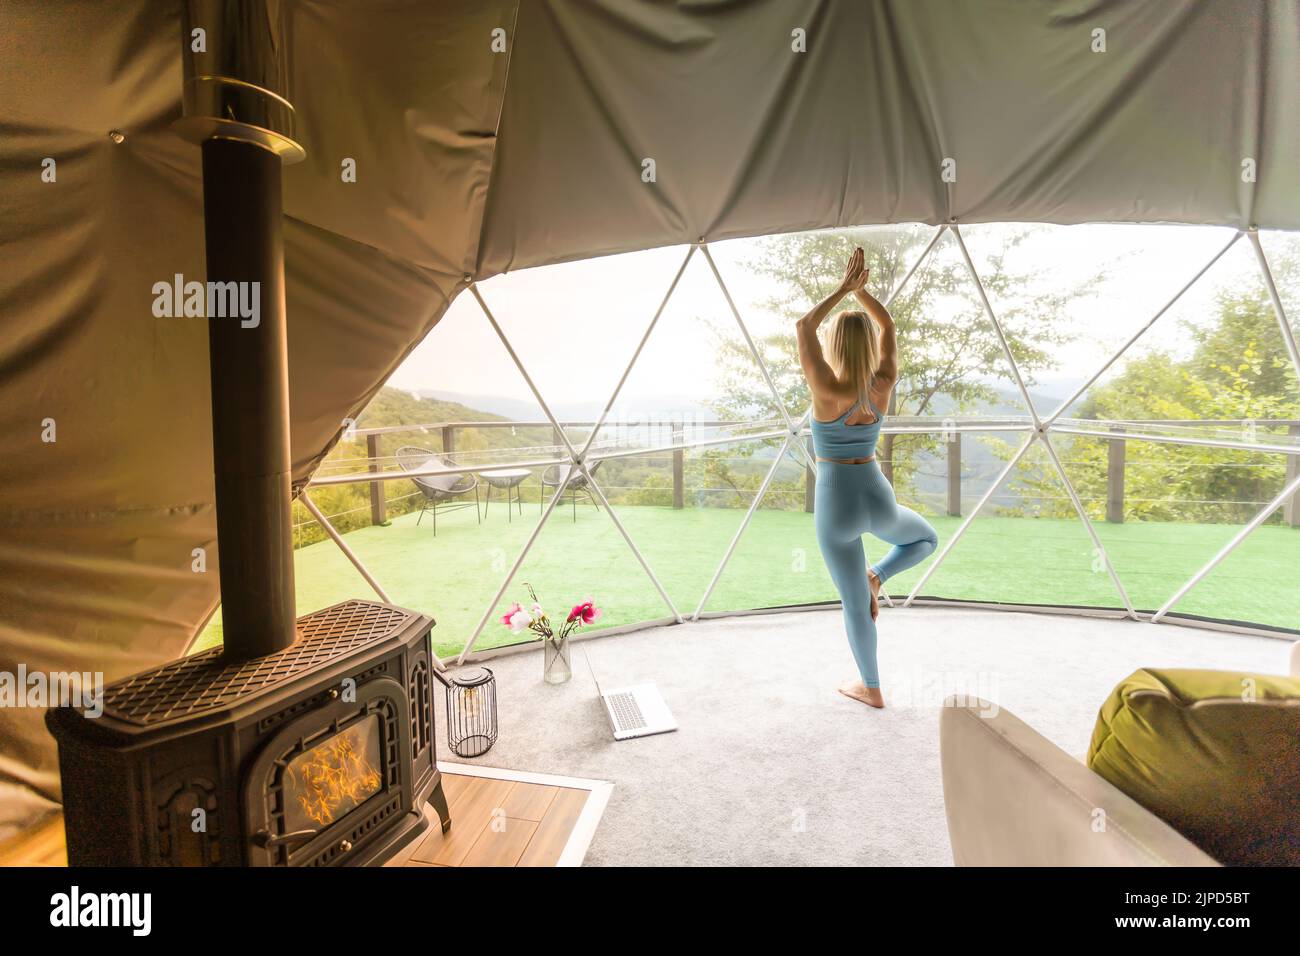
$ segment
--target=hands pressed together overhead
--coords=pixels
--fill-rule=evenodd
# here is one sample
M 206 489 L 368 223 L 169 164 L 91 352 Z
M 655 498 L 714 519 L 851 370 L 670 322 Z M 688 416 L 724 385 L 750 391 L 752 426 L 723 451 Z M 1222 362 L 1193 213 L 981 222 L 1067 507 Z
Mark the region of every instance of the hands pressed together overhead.
M 841 282 L 840 289 L 845 294 L 863 290 L 869 276 L 869 270 L 865 265 L 865 255 L 862 247 L 857 247 L 849 258 L 844 277 Z

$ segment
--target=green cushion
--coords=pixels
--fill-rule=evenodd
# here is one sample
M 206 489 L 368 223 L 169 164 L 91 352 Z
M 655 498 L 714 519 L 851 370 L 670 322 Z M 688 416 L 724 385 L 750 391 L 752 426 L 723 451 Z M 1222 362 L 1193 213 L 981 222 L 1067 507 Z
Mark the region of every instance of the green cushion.
M 1088 766 L 1222 863 L 1230 865 L 1300 865 L 1300 678 L 1204 670 L 1140 670 L 1117 685 L 1101 708 L 1087 755 Z

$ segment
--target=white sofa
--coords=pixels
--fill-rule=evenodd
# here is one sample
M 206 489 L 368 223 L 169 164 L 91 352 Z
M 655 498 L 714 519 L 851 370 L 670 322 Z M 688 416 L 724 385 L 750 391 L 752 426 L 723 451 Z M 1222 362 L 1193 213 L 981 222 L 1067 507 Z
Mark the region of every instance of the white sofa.
M 1218 866 L 1217 862 L 1164 822 L 1011 713 L 977 698 L 948 698 L 940 722 L 941 761 L 947 820 L 954 861 L 959 866 Z M 1300 644 L 1291 647 L 1291 674 L 1300 677 Z

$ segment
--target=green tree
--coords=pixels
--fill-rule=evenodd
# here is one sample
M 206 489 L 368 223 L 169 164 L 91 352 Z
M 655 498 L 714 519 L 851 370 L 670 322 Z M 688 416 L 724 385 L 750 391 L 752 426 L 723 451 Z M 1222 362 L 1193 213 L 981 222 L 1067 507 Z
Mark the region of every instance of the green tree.
M 1116 376 L 1088 391 L 1078 413 L 1080 418 L 1104 421 L 1189 420 L 1241 422 L 1237 425 L 1212 426 L 1227 437 L 1248 440 L 1269 434 L 1286 435 L 1286 427 L 1266 424 L 1270 420 L 1300 418 L 1300 386 L 1270 299 L 1261 283 L 1253 277 L 1220 290 L 1214 298 L 1212 321 L 1182 323 L 1193 351 L 1185 360 L 1165 351 L 1153 351 L 1126 361 Z M 1284 480 L 1285 464 L 1280 455 L 1182 444 L 1130 441 L 1127 448 L 1125 516 L 1128 520 L 1235 522 L 1248 521 L 1262 503 L 1276 494 Z M 1107 441 L 1057 435 L 1053 440 L 1091 517 L 1101 519 L 1105 515 Z M 1038 512 L 1062 517 L 1074 513 L 1053 470 L 1028 463 L 1018 470 L 1017 485 L 1027 499 L 1044 501 Z M 1300 287 L 1300 270 L 1295 243 L 1278 249 L 1271 264 L 1283 297 L 1293 302 Z

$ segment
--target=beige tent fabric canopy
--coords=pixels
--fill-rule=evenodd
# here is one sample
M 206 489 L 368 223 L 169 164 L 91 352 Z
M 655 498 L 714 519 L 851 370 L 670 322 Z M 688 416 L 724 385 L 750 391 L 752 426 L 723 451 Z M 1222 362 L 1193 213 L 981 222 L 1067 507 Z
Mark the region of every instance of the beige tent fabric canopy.
M 295 478 L 304 482 L 344 428 L 465 286 L 465 277 L 667 244 L 868 223 L 1154 221 L 1300 228 L 1300 4 L 1287 0 L 1100 2 L 1096 0 L 747 0 L 439 0 L 282 0 L 298 131 L 308 159 L 285 170 L 285 244 Z M 151 287 L 176 275 L 204 278 L 199 153 L 169 130 L 180 111 L 180 3 L 150 0 L 77 5 L 11 0 L 0 8 L 0 404 L 6 442 L 0 470 L 0 670 L 101 670 L 111 680 L 181 653 L 217 599 L 206 345 L 203 320 L 153 317 Z M 58 794 L 53 745 L 35 709 L 0 708 L 0 820 L 26 817 Z M 208 548 L 207 573 L 192 571 L 193 548 Z M 356 160 L 357 182 L 341 180 L 343 160 Z

